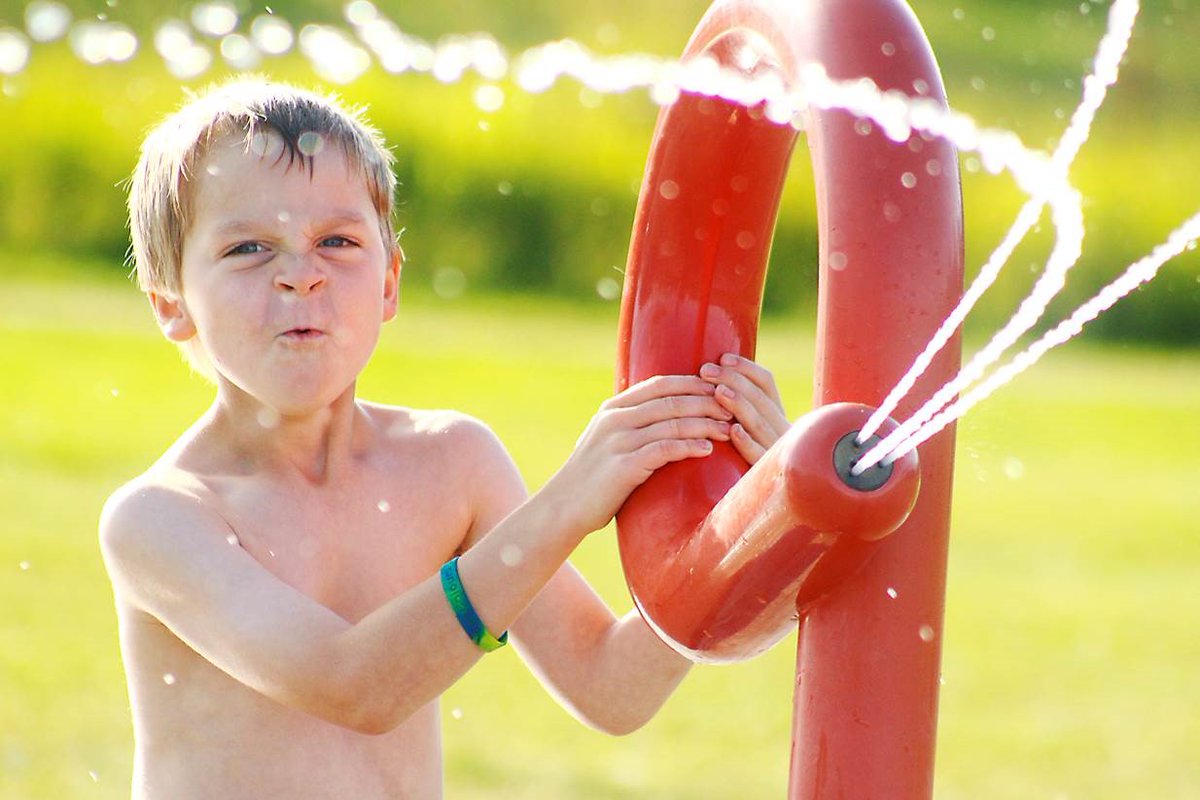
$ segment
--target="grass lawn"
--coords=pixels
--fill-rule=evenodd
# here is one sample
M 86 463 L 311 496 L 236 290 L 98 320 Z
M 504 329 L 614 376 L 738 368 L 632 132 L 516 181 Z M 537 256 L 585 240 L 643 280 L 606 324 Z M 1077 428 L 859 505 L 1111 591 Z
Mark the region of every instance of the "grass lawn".
M 1068 346 L 977 409 L 961 423 L 945 647 L 937 797 L 943 800 L 1194 798 L 1200 795 L 1200 676 L 1200 457 L 1200 352 L 1168 352 Z M 188 375 L 133 288 L 109 281 L 15 282 L 0 284 L 0 526 L 0 797 L 15 800 L 129 797 L 131 731 L 108 586 L 94 541 L 96 515 L 107 494 L 147 465 L 209 401 L 208 385 Z M 781 798 L 785 795 L 794 646 L 793 636 L 763 658 L 740 666 L 698 668 L 652 724 L 628 738 L 610 739 L 579 726 L 540 689 L 511 651 L 490 657 L 444 696 L 448 798 L 478 798 Z M 385 402 L 463 409 L 488 421 L 508 445 L 532 487 L 538 487 L 565 458 L 588 417 L 611 389 L 616 305 L 560 305 L 516 299 L 443 301 L 414 294 L 385 333 L 377 358 L 362 381 L 362 395 Z M 776 371 L 793 417 L 809 407 L 812 340 L 808 323 L 767 321 L 760 359 Z M 629 608 L 610 531 L 591 536 L 574 560 L 615 608 Z

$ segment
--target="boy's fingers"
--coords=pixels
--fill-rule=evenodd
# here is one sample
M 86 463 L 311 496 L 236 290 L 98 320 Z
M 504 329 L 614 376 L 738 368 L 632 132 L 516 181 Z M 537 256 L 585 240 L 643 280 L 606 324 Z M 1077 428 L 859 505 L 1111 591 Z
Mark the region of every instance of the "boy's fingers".
M 725 353 L 720 360 L 720 365 L 735 370 L 746 377 L 752 382 L 777 404 L 782 405 L 782 401 L 773 374 L 769 370 L 752 360 L 734 353 Z
M 716 400 L 733 413 L 735 419 L 746 432 L 762 445 L 768 446 L 774 442 L 781 434 L 775 427 L 745 395 L 736 392 L 725 385 L 717 387 Z
M 652 472 L 665 464 L 690 458 L 708 456 L 712 451 L 712 442 L 706 439 L 661 439 L 645 445 L 637 450 L 635 454 L 644 469 Z
M 605 406 L 612 408 L 626 408 L 639 405 L 654 399 L 674 395 L 685 395 L 712 396 L 714 389 L 712 384 L 694 375 L 671 375 L 669 376 L 655 376 L 630 387 L 606 401 Z
M 672 439 L 681 440 L 704 439 L 726 441 L 730 440 L 730 423 L 707 418 L 680 418 L 658 422 L 630 433 L 630 450 L 637 450 L 651 442 Z
M 738 452 L 749 464 L 753 465 L 765 454 L 766 450 L 760 443 L 754 440 L 740 424 L 731 425 L 730 440 Z
M 780 404 L 765 393 L 744 375 L 728 368 L 707 365 L 701 370 L 705 378 L 717 384 L 716 401 L 729 410 L 758 438 L 770 437 L 770 442 L 782 435 L 791 426 Z
M 732 419 L 733 413 L 722 406 L 713 396 L 675 395 L 666 396 L 648 400 L 636 406 L 617 409 L 610 413 L 618 425 L 630 428 L 643 428 L 665 420 L 702 417 L 727 421 Z

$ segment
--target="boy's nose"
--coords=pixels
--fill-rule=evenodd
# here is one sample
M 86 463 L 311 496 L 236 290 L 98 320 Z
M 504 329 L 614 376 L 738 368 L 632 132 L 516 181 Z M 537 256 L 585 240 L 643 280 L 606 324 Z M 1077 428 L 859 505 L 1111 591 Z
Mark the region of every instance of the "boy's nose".
M 300 295 L 305 295 L 319 288 L 325 283 L 326 277 L 324 272 L 310 260 L 301 256 L 288 259 L 289 263 L 276 273 L 275 282 L 276 287 L 286 292 L 294 292 Z

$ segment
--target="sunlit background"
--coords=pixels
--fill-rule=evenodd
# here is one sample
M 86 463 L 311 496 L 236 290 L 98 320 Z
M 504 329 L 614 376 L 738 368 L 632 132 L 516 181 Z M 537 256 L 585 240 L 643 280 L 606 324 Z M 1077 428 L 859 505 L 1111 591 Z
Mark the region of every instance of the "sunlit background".
M 575 0 L 227 4 L 0 2 L 0 798 L 128 797 L 132 738 L 111 602 L 93 532 L 105 496 L 147 466 L 210 401 L 210 387 L 187 372 L 127 277 L 123 186 L 142 134 L 195 88 L 242 69 L 334 91 L 365 106 L 396 151 L 405 264 L 401 318 L 388 326 L 362 394 L 388 403 L 465 409 L 493 424 L 535 489 L 559 466 L 597 404 L 611 391 L 617 305 L 634 206 L 657 109 L 644 90 L 609 95 L 567 79 L 536 93 L 486 64 L 568 37 L 597 54 L 677 55 L 707 5 L 703 0 Z M 972 412 L 960 425 L 938 762 L 937 798 L 1199 798 L 1200 618 L 1200 420 L 1200 258 L 1189 252 L 1032 371 Z M 772 798 L 786 793 L 794 637 L 749 665 L 698 669 L 652 724 L 627 739 L 610 739 L 583 728 L 555 706 L 510 652 L 491 657 L 444 697 L 448 798 Z M 1083 258 L 1047 319 L 1056 322 L 1200 208 L 1200 6 L 1193 0 L 1145 2 L 1128 57 L 1071 176 L 1084 195 L 1088 233 Z M 1011 129 L 1029 146 L 1051 150 L 1073 111 L 1107 18 L 1107 2 L 914 1 L 943 69 L 951 103 L 983 125 Z M 799 149 L 781 214 L 768 282 L 761 359 L 778 374 L 792 417 L 809 408 L 817 243 L 809 165 Z M 1007 177 L 986 174 L 975 157 L 962 158 L 969 275 L 1001 239 L 1023 199 Z M 1006 321 L 1046 261 L 1050 225 L 1023 246 L 967 323 L 968 350 Z M 592 536 L 575 561 L 619 612 L 629 608 L 610 531 Z M 363 32 L 386 18 L 403 31 L 407 59 L 382 59 Z

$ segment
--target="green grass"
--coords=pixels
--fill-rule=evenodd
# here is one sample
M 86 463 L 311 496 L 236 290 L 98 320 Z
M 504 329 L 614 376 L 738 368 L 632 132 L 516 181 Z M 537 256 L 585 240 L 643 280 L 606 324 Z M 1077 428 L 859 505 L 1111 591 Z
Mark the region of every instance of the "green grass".
M 1200 477 L 1200 352 L 1066 347 L 974 411 L 961 423 L 946 627 L 937 797 L 945 800 L 1192 798 L 1200 795 L 1199 738 L 1200 593 L 1200 505 L 1194 485 Z M 0 293 L 0 508 L 4 509 L 0 568 L 0 798 L 127 798 L 132 741 L 110 595 L 94 541 L 96 514 L 107 493 L 146 466 L 209 401 L 209 389 L 159 336 L 137 291 L 117 281 L 82 281 L 67 268 L 57 280 L 3 282 Z M 492 656 L 446 694 L 444 705 L 448 798 L 765 798 L 785 796 L 794 636 L 761 659 L 738 666 L 697 668 L 652 724 L 627 739 L 610 739 L 579 726 L 549 699 L 510 651 Z M 460 408 L 489 421 L 509 446 L 531 486 L 539 486 L 566 456 L 582 426 L 611 388 L 616 304 L 468 298 L 452 302 L 411 290 L 362 382 L 362 394 L 385 402 Z M 771 320 L 762 334 L 761 359 L 776 371 L 793 417 L 809 406 L 812 339 L 807 321 Z M 629 608 L 610 530 L 590 537 L 574 560 L 616 609 Z

